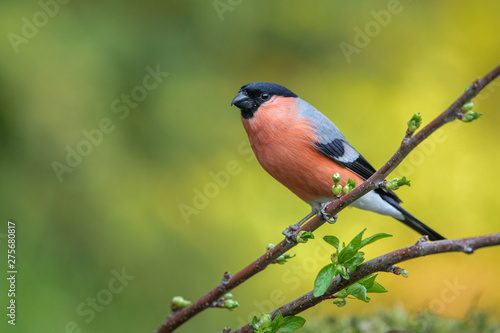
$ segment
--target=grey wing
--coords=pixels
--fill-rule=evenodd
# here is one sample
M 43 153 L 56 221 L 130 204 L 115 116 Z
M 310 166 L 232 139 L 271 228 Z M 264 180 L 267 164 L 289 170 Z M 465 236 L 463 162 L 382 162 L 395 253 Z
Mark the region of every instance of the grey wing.
M 324 115 L 308 103 L 298 98 L 300 112 L 300 116 L 310 118 L 316 127 L 318 140 L 315 144 L 318 151 L 340 164 L 344 166 L 358 175 L 365 180 L 372 176 L 376 171 L 374 167 L 354 148 L 350 144 L 345 138 L 338 128 Z M 398 202 L 402 201 L 391 191 L 383 191 Z

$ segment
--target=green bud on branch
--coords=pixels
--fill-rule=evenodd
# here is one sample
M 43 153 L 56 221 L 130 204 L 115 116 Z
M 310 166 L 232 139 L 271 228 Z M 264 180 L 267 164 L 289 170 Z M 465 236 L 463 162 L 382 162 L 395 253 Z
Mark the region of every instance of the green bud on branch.
M 462 109 L 464 112 L 469 111 L 473 108 L 474 104 L 474 103 L 470 101 L 468 102 L 467 103 L 463 105 Z
M 271 322 L 271 317 L 270 313 L 265 313 L 261 316 L 260 321 L 260 328 L 266 328 L 270 327 L 272 320 Z
M 239 306 L 239 303 L 235 300 L 233 300 L 233 295 L 230 293 L 226 293 L 224 296 L 217 301 L 212 303 L 211 307 L 220 308 L 225 308 L 229 310 L 232 310 Z
M 291 255 L 287 253 L 285 253 L 277 258 L 273 263 L 276 263 L 281 265 L 285 264 L 288 260 L 296 256 L 295 254 L 293 255 Z
M 228 299 L 223 302 L 224 303 L 224 307 L 230 310 L 232 310 L 239 306 L 239 303 L 237 301 L 230 299 Z
M 314 239 L 314 236 L 312 232 L 306 231 L 300 231 L 296 237 L 296 238 L 297 243 L 305 243 L 309 240 L 307 239 Z
M 356 181 L 349 178 L 345 185 L 343 189 L 343 192 L 346 194 L 353 190 L 354 189 L 356 185 Z
M 171 307 L 172 311 L 177 311 L 190 305 L 191 303 L 191 301 L 186 300 L 181 296 L 175 296 L 174 298 L 173 296 L 171 303 Z
M 400 189 L 398 188 L 405 185 L 410 186 L 411 186 L 410 181 L 406 179 L 406 178 L 404 175 L 402 179 L 395 178 L 391 180 L 386 183 L 385 187 L 390 190 L 395 190 Z
M 412 116 L 412 118 L 408 121 L 407 126 L 408 124 L 408 131 L 413 133 L 414 131 L 420 127 L 422 122 L 422 118 L 420 115 L 420 113 L 417 113 Z
M 333 180 L 335 185 L 336 185 L 340 182 L 341 178 L 341 177 L 339 173 L 335 173 L 332 177 Z
M 332 187 L 332 191 L 335 195 L 339 195 L 342 190 L 342 185 L 338 184 L 333 186 Z
M 472 111 L 468 111 L 466 112 L 465 112 L 461 119 L 464 122 L 470 122 L 482 116 L 482 113 L 480 113 Z

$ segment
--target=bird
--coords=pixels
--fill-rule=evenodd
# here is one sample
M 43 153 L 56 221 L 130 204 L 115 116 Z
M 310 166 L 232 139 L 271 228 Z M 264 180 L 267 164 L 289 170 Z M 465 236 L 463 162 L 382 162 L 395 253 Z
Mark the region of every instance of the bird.
M 330 219 L 324 213 L 324 207 L 336 198 L 332 191 L 333 180 L 331 175 L 339 173 L 343 184 L 350 178 L 360 184 L 376 172 L 374 168 L 347 140 L 334 123 L 314 107 L 283 86 L 275 83 L 267 82 L 252 82 L 241 87 L 231 104 L 237 107 L 241 112 L 241 120 L 247 133 L 250 144 L 257 159 L 261 165 L 270 175 L 311 206 L 311 213 L 283 233 L 288 236 L 295 230 L 299 229 L 301 224 L 317 214 L 324 219 Z M 351 204 L 353 207 L 392 217 L 419 233 L 428 236 L 431 241 L 441 240 L 445 238 L 401 207 L 402 202 L 393 191 L 383 188 L 378 188 L 369 192 Z

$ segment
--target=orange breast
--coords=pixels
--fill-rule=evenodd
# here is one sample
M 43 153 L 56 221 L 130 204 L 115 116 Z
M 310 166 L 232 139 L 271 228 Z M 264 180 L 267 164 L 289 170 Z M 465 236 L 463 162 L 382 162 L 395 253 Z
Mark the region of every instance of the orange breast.
M 272 176 L 309 204 L 316 202 L 323 202 L 328 199 L 333 199 L 331 188 L 333 184 L 332 175 L 337 172 L 341 175 L 342 184 L 349 178 L 355 179 L 357 184 L 363 182 L 361 178 L 344 167 L 315 150 L 314 142 L 317 142 L 314 125 L 305 118 L 298 118 L 297 104 L 295 98 L 275 97 L 265 104 L 261 106 L 251 119 L 242 119 L 243 124 L 254 152 L 262 167 Z

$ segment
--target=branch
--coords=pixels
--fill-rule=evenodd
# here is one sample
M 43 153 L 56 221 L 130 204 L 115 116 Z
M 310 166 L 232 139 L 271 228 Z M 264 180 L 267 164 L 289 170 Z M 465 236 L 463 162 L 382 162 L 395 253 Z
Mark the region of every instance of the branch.
M 497 77 L 500 75 L 500 64 L 482 78 L 473 82 L 459 98 L 442 113 L 415 135 L 413 137 L 407 133 L 396 153 L 375 173 L 368 179 L 340 199 L 332 202 L 326 207 L 325 211 L 333 216 L 365 194 L 381 186 L 384 180 L 404 159 L 408 154 L 424 140 L 438 129 L 447 123 L 457 119 L 463 116 L 462 106 L 466 103 L 479 94 L 479 92 Z M 315 224 L 319 223 L 319 218 L 315 218 L 306 224 L 301 230 L 308 230 L 308 228 L 314 228 Z
M 211 305 L 215 301 L 222 297 L 225 293 L 231 290 L 259 272 L 265 269 L 268 265 L 272 263 L 281 255 L 298 244 L 296 243 L 289 243 L 284 240 L 273 248 L 269 250 L 263 255 L 239 272 L 232 276 L 226 271 L 221 283 L 215 287 L 202 297 L 187 307 L 173 313 L 168 317 L 166 321 L 156 332 L 161 333 L 171 332 L 188 320 Z M 314 231 L 326 221 L 318 220 L 319 221 L 308 230 Z
M 446 110 L 413 137 L 407 133 L 400 147 L 387 163 L 367 180 L 343 197 L 330 203 L 324 211 L 333 216 L 370 191 L 382 185 L 383 180 L 390 174 L 413 149 L 432 133 L 445 124 L 464 115 L 461 109 L 464 104 L 474 97 L 486 86 L 500 74 L 500 64 L 482 78 L 473 82 L 469 88 Z M 227 292 L 236 287 L 251 277 L 263 270 L 281 255 L 298 244 L 284 240 L 236 274 L 231 276 L 226 272 L 222 281 L 205 295 L 185 308 L 172 313 L 156 333 L 166 333 L 171 332 L 219 299 Z M 326 222 L 316 215 L 299 230 L 314 231 Z
M 468 238 L 427 242 L 427 237 L 423 237 L 415 244 L 383 255 L 366 262 L 359 267 L 356 271 L 349 274 L 349 280 L 342 279 L 339 274 L 332 282 L 324 295 L 319 297 L 314 297 L 311 291 L 281 307 L 273 311 L 271 314 L 273 318 L 280 311 L 283 317 L 295 315 L 322 302 L 323 300 L 331 299 L 334 294 L 351 285 L 363 278 L 377 272 L 390 272 L 398 274 L 397 270 L 394 265 L 401 262 L 427 255 L 450 252 L 462 252 L 469 254 L 480 248 L 500 245 L 500 233 L 488 235 Z M 249 324 L 231 333 L 244 333 L 253 331 L 251 324 Z

